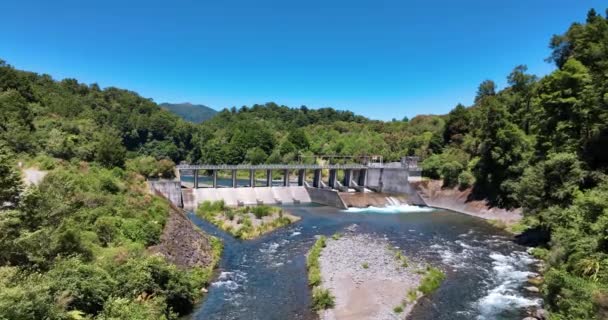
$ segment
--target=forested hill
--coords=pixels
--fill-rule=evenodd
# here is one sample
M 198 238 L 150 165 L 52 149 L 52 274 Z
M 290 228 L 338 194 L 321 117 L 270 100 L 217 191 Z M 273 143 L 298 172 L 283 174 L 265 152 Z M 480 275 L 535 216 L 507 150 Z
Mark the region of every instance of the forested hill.
M 442 179 L 446 187 L 472 187 L 474 196 L 487 199 L 495 206 L 523 209 L 526 226 L 549 233 L 552 239 L 534 252 L 548 262 L 542 290 L 553 319 L 608 319 L 608 93 L 608 20 L 591 9 L 584 23 L 573 23 L 565 32 L 550 39 L 551 58 L 556 70 L 541 78 L 528 73 L 526 66 L 516 66 L 507 77 L 508 86 L 500 90 L 488 79 L 479 85 L 474 103 L 469 106 L 458 105 L 445 116 L 418 116 L 408 121 L 374 121 L 349 112 L 330 109 L 289 108 L 272 103 L 223 110 L 211 119 L 200 124 L 190 123 L 132 92 L 115 88 L 100 89 L 96 84 L 84 85 L 73 79 L 55 81 L 50 76 L 17 70 L 0 62 L 0 160 L 34 157 L 70 164 L 83 171 L 90 165 L 98 171 L 90 187 L 73 172 L 50 179 L 44 191 L 52 195 L 48 224 L 56 251 L 46 253 L 31 234 L 47 239 L 36 223 L 28 224 L 1 212 L 0 235 L 10 235 L 17 238 L 0 237 L 0 252 L 16 253 L 27 268 L 36 266 L 49 269 L 56 254 L 89 254 L 82 247 L 63 247 L 74 236 L 90 241 L 93 230 L 81 235 L 74 227 L 92 215 L 113 216 L 112 195 L 121 195 L 120 199 L 130 210 L 124 210 L 125 219 L 131 219 L 129 213 L 141 209 L 141 203 L 131 203 L 124 196 L 128 191 L 125 169 L 156 177 L 160 166 L 171 168 L 171 161 L 220 164 L 294 162 L 301 155 L 324 154 L 353 155 L 382 155 L 387 160 L 396 160 L 405 155 L 422 156 L 425 176 Z M 109 218 L 96 230 L 103 234 L 107 227 L 126 228 L 119 238 L 145 243 L 147 235 L 138 234 L 136 222 L 122 224 Z M 61 206 L 63 196 L 68 197 L 78 214 L 73 216 Z M 52 191 L 64 185 L 68 188 L 84 188 L 86 198 L 70 189 L 62 194 Z M 104 302 L 98 300 L 89 313 L 96 314 L 103 308 Z M 16 196 L 14 192 L 5 188 L 0 194 Z M 94 209 L 105 198 L 104 211 Z M 27 209 L 38 208 L 34 197 Z M 14 301 L 29 300 L 24 296 L 14 295 Z M 22 283 L 36 283 L 36 279 L 29 278 Z M 0 257 L 0 264 L 6 264 L 6 257 Z M 148 225 L 156 236 L 159 231 Z M 111 296 L 109 288 L 103 297 Z M 84 207 L 91 211 L 77 211 Z
M 161 103 L 159 106 L 168 110 L 179 116 L 185 120 L 195 123 L 200 123 L 209 119 L 213 117 L 217 112 L 217 111 L 209 107 L 202 105 L 192 104 L 187 102 L 185 103 L 174 104 L 168 103 Z

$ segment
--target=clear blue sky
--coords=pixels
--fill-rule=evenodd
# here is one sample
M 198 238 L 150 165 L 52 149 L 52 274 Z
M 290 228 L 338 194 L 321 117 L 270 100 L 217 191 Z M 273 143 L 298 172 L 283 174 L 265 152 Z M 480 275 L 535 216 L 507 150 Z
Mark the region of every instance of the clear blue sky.
M 605 0 L 563 0 L 445 1 L 321 0 L 295 1 L 288 0 L 160 1 L 143 0 L 101 1 L 38 1 L 21 0 L 3 2 L 0 23 L 0 58 L 18 68 L 49 74 L 58 79 L 69 77 L 85 82 L 130 89 L 159 102 L 189 102 L 205 104 L 217 109 L 271 101 L 292 106 L 306 105 L 314 108 L 328 106 L 350 110 L 375 119 L 387 119 L 431 113 L 446 113 L 458 102 L 471 104 L 478 83 L 490 78 L 503 87 L 507 73 L 518 64 L 527 64 L 531 72 L 541 75 L 551 71 L 553 66 L 543 61 L 549 54 L 548 43 L 552 34 L 564 32 L 572 21 L 584 21 L 588 9 L 594 7 L 602 15 L 608 5 Z

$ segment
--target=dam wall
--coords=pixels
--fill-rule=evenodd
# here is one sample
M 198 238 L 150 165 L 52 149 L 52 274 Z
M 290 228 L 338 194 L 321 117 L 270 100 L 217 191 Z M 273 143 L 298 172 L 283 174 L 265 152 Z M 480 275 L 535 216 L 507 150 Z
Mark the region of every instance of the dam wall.
M 148 182 L 149 189 L 151 193 L 157 193 L 168 199 L 171 203 L 177 207 L 182 207 L 183 203 L 182 198 L 181 182 L 172 180 L 152 180 Z
M 315 203 L 331 206 L 342 209 L 346 209 L 347 205 L 341 197 L 338 191 L 330 189 L 326 189 L 310 187 L 306 187 L 306 190 L 310 196 L 311 201 Z
M 304 186 L 288 186 L 287 187 L 255 188 L 210 188 L 188 189 L 183 189 L 184 209 L 194 209 L 201 203 L 205 201 L 216 201 L 223 200 L 227 206 L 235 206 L 258 205 L 262 204 L 271 205 L 302 203 L 308 203 L 312 202 L 311 198 Z

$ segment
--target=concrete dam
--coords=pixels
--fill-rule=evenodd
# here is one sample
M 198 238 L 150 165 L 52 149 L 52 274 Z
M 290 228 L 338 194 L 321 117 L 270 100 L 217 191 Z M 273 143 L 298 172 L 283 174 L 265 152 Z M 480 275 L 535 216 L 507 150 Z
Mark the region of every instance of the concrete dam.
M 313 165 L 299 164 L 269 165 L 176 165 L 176 180 L 148 181 L 151 190 L 164 196 L 177 206 L 193 211 L 201 202 L 222 200 L 229 206 L 270 205 L 316 203 L 340 208 L 376 206 L 380 207 L 399 204 L 408 204 L 425 205 L 424 201 L 419 197 L 410 182 L 421 180 L 416 158 L 408 157 L 399 162 L 382 164 L 378 163 L 362 164 L 341 164 Z M 272 179 L 279 175 L 280 179 Z

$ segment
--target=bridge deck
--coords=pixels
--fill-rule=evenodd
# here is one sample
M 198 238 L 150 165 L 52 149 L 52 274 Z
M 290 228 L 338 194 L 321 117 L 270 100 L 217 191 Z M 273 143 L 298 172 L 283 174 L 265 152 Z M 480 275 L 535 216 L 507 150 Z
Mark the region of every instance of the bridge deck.
M 287 169 L 292 170 L 305 169 L 309 170 L 320 169 L 367 169 L 371 167 L 359 164 L 344 164 L 324 165 L 310 164 L 312 165 L 304 164 L 273 164 L 251 165 L 242 164 L 240 165 L 178 165 L 175 167 L 179 170 L 283 170 Z

